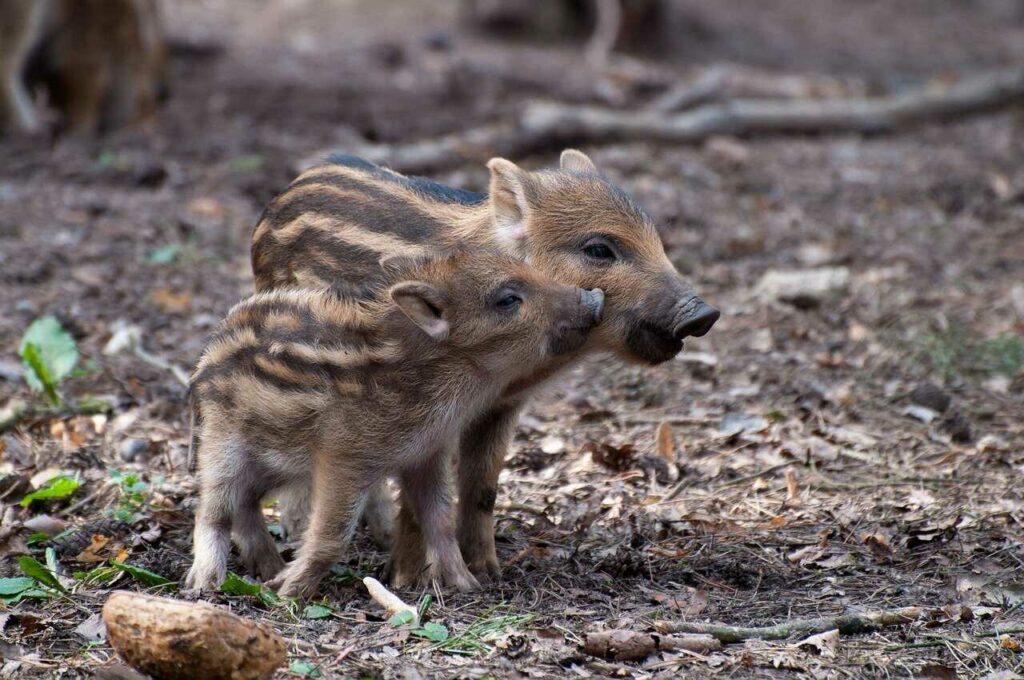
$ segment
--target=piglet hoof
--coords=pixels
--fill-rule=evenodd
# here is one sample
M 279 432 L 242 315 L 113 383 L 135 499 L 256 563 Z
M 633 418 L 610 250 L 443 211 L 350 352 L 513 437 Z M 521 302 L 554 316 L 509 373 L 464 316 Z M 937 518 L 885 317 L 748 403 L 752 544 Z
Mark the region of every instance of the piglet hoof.
M 193 566 L 188 572 L 185 579 L 183 590 L 199 593 L 206 593 L 215 592 L 226 576 L 226 572 L 223 574 L 219 574 L 214 571 L 201 570 Z
M 262 581 L 269 581 L 278 575 L 285 567 L 285 562 L 278 552 L 275 550 L 265 552 L 242 560 L 243 566 L 249 573 L 257 576 Z
M 449 565 L 445 568 L 440 567 L 436 568 L 432 567 L 428 572 L 425 585 L 437 584 L 443 587 L 453 588 L 460 592 L 473 592 L 481 589 L 481 584 L 460 560 L 458 564 Z
M 296 569 L 289 567 L 266 583 L 267 587 L 275 591 L 282 597 L 294 597 L 302 599 L 307 599 L 312 597 L 316 594 L 320 578 L 312 578 Z
M 420 545 L 415 545 L 415 549 L 403 548 L 403 546 L 396 546 L 391 555 L 384 570 L 383 578 L 394 588 L 406 588 L 422 584 L 425 580 L 424 575 L 428 572 Z
M 480 582 L 489 582 L 499 580 L 501 575 L 501 570 L 500 565 L 496 557 L 489 557 L 471 561 L 468 564 L 468 569 Z
M 392 588 L 403 589 L 424 584 L 428 579 L 422 578 L 426 568 L 421 564 L 412 565 L 410 564 L 401 564 L 392 559 L 390 560 L 385 568 L 384 577 Z

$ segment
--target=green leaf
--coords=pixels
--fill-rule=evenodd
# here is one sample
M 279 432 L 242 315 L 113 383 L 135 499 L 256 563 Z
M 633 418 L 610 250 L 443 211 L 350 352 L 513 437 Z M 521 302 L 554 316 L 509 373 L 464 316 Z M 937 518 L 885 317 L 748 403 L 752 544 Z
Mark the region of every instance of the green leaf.
M 304 677 L 315 678 L 319 678 L 321 674 L 317 665 L 308 661 L 293 661 L 290 665 L 289 669 L 291 673 Z
M 321 605 L 312 604 L 306 606 L 303 612 L 303 618 L 310 619 L 322 619 L 327 618 L 332 615 L 332 610 L 328 607 Z
M 66 590 L 53 573 L 46 566 L 29 556 L 23 556 L 18 559 L 19 567 L 25 575 L 33 579 L 37 582 L 45 586 L 58 590 L 62 592 L 66 592 Z
M 72 372 L 79 357 L 78 349 L 73 338 L 54 316 L 45 316 L 33 321 L 26 330 L 21 342 L 19 352 L 28 369 L 24 375 L 30 387 L 36 391 L 44 391 L 53 404 L 60 403 L 55 388 Z
M 20 594 L 27 590 L 35 584 L 35 580 L 27 577 L 11 577 L 9 578 L 0 578 L 0 597 L 8 597 Z
M 224 581 L 220 586 L 220 592 L 228 594 L 255 597 L 259 599 L 266 605 L 271 606 L 279 603 L 281 599 L 275 592 L 261 585 L 250 582 L 242 577 L 229 571 Z
M 60 397 L 56 390 L 56 384 L 45 362 L 42 357 L 40 348 L 35 343 L 28 343 L 22 348 L 21 355 L 25 364 L 29 369 L 25 374 L 26 381 L 33 390 L 43 392 L 51 405 L 56 406 L 60 404 Z
M 59 573 L 59 562 L 57 557 L 56 550 L 52 547 L 47 547 L 45 550 L 46 567 L 51 573 L 55 574 Z
M 144 568 L 112 560 L 111 559 L 110 564 L 118 569 L 127 573 L 135 579 L 149 586 L 166 586 L 173 582 L 162 576 Z
M 150 264 L 164 265 L 172 263 L 178 256 L 181 250 L 181 245 L 171 243 L 157 248 L 150 252 L 147 259 Z
M 75 579 L 87 583 L 104 583 L 111 580 L 123 571 L 117 568 L 106 565 L 102 565 L 87 572 L 76 571 L 71 574 Z
M 232 162 L 232 166 L 235 171 L 241 173 L 249 173 L 258 171 L 262 169 L 264 165 L 264 157 L 259 154 L 247 154 L 235 158 Z
M 432 622 L 428 622 L 421 627 L 411 630 L 412 634 L 418 637 L 424 638 L 434 642 L 443 642 L 447 640 L 449 636 L 448 630 L 444 625 Z
M 27 537 L 26 542 L 27 546 L 37 546 L 47 542 L 51 538 L 48 534 L 41 532 L 36 532 Z
M 397 627 L 411 624 L 415 619 L 415 613 L 409 610 L 402 610 L 391 617 L 388 621 L 390 625 Z
M 417 607 L 418 620 L 423 621 L 426 617 L 426 615 L 433 601 L 432 595 L 429 593 L 425 593 L 421 599 Z
M 80 488 L 81 484 L 78 480 L 66 477 L 59 477 L 52 480 L 44 487 L 26 495 L 20 502 L 22 507 L 29 507 L 34 501 L 41 500 L 54 500 L 65 499 L 71 496 Z
M 228 572 L 224 581 L 220 586 L 219 590 L 224 593 L 234 595 L 259 596 L 261 590 L 261 586 L 250 582 L 233 572 Z

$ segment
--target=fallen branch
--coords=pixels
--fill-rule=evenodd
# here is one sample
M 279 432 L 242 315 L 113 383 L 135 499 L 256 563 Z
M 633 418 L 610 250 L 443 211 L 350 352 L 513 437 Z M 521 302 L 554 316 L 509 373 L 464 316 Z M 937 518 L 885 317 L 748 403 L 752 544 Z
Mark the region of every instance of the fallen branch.
M 649 110 L 664 113 L 677 112 L 714 101 L 742 98 L 765 99 L 828 99 L 847 98 L 864 95 L 866 87 L 863 82 L 855 79 L 816 75 L 779 75 L 771 72 L 733 66 L 717 65 L 706 70 L 693 80 L 675 85 L 647 105 Z
M 884 627 L 899 625 L 914 621 L 921 617 L 925 610 L 919 607 L 908 607 L 894 610 L 792 621 L 787 623 L 762 627 L 743 627 L 714 624 L 664 621 L 655 622 L 655 628 L 662 633 L 684 633 L 709 635 L 725 644 L 737 643 L 747 639 L 776 640 L 786 639 L 796 635 L 807 636 L 836 629 L 843 635 L 859 634 L 874 631 Z
M 924 122 L 976 114 L 1024 100 L 1024 67 L 981 76 L 967 77 L 945 86 L 933 86 L 886 97 L 801 100 L 743 99 L 701 106 L 682 113 L 668 114 L 657 111 L 633 111 L 545 102 L 529 103 L 514 124 L 492 124 L 432 139 L 398 146 L 369 145 L 353 150 L 360 155 L 403 172 L 424 172 L 472 161 L 483 161 L 492 156 L 519 156 L 560 145 L 625 140 L 650 140 L 692 145 L 715 135 L 746 135 L 772 133 L 809 133 L 842 132 L 886 133 Z M 321 154 L 309 161 L 320 162 Z
M 684 650 L 699 653 L 721 650 L 722 642 L 707 634 L 689 635 L 662 635 L 617 629 L 586 634 L 584 650 L 587 654 L 594 656 L 622 661 L 638 660 L 660 651 Z

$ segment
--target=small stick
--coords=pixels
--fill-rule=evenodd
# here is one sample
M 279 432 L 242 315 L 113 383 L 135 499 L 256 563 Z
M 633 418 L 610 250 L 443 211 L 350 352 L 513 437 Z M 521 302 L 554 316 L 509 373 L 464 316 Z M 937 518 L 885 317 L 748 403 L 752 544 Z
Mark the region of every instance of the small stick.
M 917 620 L 925 610 L 919 607 L 908 607 L 893 610 L 791 621 L 787 623 L 761 627 L 742 627 L 719 624 L 660 621 L 655 623 L 655 628 L 661 633 L 692 633 L 709 635 L 726 644 L 740 642 L 747 639 L 776 640 L 785 639 L 795 635 L 806 636 L 836 629 L 843 635 L 857 634 L 876 630 L 883 627 L 899 625 Z
M 369 593 L 372 599 L 382 606 L 385 610 L 389 619 L 399 613 L 407 611 L 411 613 L 413 617 L 411 623 L 414 626 L 419 626 L 419 621 L 418 610 L 404 602 L 373 577 L 364 577 L 363 582 Z

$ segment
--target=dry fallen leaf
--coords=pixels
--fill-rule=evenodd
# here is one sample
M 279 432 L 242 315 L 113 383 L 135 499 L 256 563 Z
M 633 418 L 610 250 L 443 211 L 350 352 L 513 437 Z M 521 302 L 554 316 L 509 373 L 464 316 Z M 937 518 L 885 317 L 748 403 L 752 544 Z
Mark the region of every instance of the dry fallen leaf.
M 92 534 L 90 545 L 80 552 L 75 558 L 76 561 L 86 563 L 98 563 L 105 562 L 108 558 L 99 554 L 107 545 L 111 538 L 100 534 Z
M 829 631 L 811 636 L 801 641 L 794 644 L 793 646 L 804 651 L 814 651 L 821 656 L 827 658 L 831 658 L 835 657 L 839 639 L 839 629 L 834 629 Z
M 656 432 L 657 451 L 660 457 L 670 463 L 674 463 L 676 459 L 676 447 L 673 432 L 670 424 L 666 420 L 658 425 Z
M 159 288 L 152 291 L 149 296 L 149 301 L 160 310 L 166 313 L 179 313 L 187 311 L 191 307 L 192 298 L 190 294 L 186 292 L 178 292 L 168 288 Z
M 785 476 L 787 488 L 787 502 L 792 502 L 798 500 L 800 491 L 795 470 L 791 466 L 785 470 Z
M 1016 639 L 1008 635 L 1003 635 L 1000 639 L 1000 646 L 1004 649 L 1014 652 L 1020 652 L 1022 649 L 1021 643 Z

